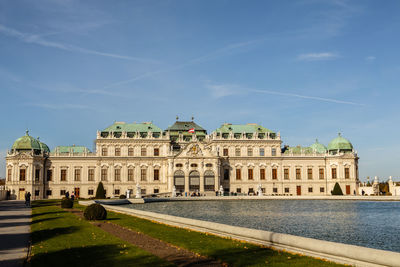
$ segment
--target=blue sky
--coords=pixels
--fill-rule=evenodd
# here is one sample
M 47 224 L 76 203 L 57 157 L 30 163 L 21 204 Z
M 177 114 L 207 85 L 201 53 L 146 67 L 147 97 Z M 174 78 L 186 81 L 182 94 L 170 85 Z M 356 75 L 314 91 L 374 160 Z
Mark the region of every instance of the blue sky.
M 211 132 L 225 122 L 238 123 L 254 122 L 281 133 L 284 144 L 309 146 L 317 139 L 326 145 L 340 132 L 352 142 L 360 157 L 360 176 L 400 177 L 399 111 L 398 107 L 400 74 L 400 1 L 318 1 L 314 0 L 296 1 L 167 1 L 149 1 L 1 0 L 0 5 L 0 126 L 0 156 L 4 159 L 6 151 L 28 128 L 32 136 L 38 136 L 53 149 L 57 145 L 85 145 L 92 149 L 97 130 L 105 129 L 115 121 L 137 122 L 150 121 L 164 129 L 173 123 L 177 114 L 184 120 L 194 116 L 196 122 Z M 5 160 L 1 160 L 0 176 L 5 176 Z

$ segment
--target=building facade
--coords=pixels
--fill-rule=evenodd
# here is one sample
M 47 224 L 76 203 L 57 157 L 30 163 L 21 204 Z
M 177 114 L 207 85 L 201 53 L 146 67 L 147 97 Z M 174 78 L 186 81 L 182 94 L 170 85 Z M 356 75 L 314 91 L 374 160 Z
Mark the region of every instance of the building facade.
M 281 135 L 257 124 L 235 125 L 226 123 L 210 134 L 194 121 L 177 121 L 164 131 L 150 122 L 129 124 L 122 122 L 116 122 L 108 128 L 97 132 L 94 152 L 83 146 L 58 146 L 52 151 L 41 141 L 32 137 L 28 134 L 16 140 L 6 157 L 6 185 L 16 199 L 23 199 L 25 192 L 31 192 L 33 199 L 52 198 L 61 198 L 68 192 L 84 198 L 94 197 L 99 181 L 103 183 L 107 197 L 116 197 L 129 191 L 132 196 L 139 184 L 142 195 L 173 192 L 174 188 L 178 194 L 189 195 L 195 192 L 204 195 L 215 195 L 222 185 L 225 194 L 255 194 L 260 186 L 264 195 L 330 195 L 336 181 L 340 185 L 344 194 L 351 195 L 358 193 L 358 157 L 351 143 L 340 135 L 331 141 L 327 147 L 317 142 L 308 147 L 282 147 Z

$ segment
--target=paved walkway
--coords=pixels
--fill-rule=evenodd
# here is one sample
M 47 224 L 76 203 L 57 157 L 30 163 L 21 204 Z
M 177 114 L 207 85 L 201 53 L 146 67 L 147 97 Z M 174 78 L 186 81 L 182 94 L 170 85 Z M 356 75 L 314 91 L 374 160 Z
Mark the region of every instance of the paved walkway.
M 23 201 L 10 200 L 12 201 L 0 201 L 0 267 L 22 266 L 27 256 L 29 243 L 30 234 L 31 212 L 31 208 L 26 208 Z

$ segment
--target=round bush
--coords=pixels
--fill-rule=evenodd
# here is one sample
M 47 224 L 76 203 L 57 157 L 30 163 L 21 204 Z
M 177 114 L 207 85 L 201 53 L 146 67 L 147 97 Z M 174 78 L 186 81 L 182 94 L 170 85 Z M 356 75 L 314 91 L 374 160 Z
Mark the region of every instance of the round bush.
M 67 198 L 63 198 L 61 202 L 61 207 L 64 208 L 72 208 L 74 203 L 73 202 L 71 199 Z
M 125 195 L 121 195 L 120 194 L 119 199 L 126 199 L 126 196 Z
M 92 204 L 87 207 L 84 212 L 84 216 L 86 220 L 102 220 L 106 219 L 107 215 L 107 213 L 105 209 L 102 205 L 95 203 L 97 204 Z

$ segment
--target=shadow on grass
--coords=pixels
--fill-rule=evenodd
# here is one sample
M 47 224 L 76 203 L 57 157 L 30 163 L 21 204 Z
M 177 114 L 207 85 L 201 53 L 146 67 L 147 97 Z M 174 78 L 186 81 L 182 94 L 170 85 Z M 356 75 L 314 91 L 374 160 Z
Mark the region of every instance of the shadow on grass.
M 40 213 L 32 214 L 32 217 L 43 216 L 43 215 L 54 214 L 60 213 L 64 213 L 67 211 L 50 211 L 48 212 L 44 212 Z
M 231 266 L 240 266 L 259 265 L 259 264 L 263 265 L 268 258 L 275 256 L 278 252 L 272 250 L 267 248 L 257 247 L 252 247 L 247 249 L 239 248 L 235 248 L 215 250 L 210 256 L 210 257 L 215 259 L 219 259 L 227 263 Z
M 79 230 L 81 228 L 76 226 L 75 226 L 72 226 L 68 227 L 61 227 L 57 228 L 49 229 L 34 231 L 32 233 L 32 244 L 36 244 L 51 238 L 55 236 L 57 236 L 65 234 L 70 234 L 75 232 Z
M 98 245 L 100 246 L 95 246 L 76 248 L 65 249 L 55 252 L 51 252 L 36 254 L 31 260 L 31 266 L 33 267 L 58 266 L 56 267 L 65 266 L 75 266 L 73 267 L 82 266 L 137 266 L 161 266 L 166 264 L 151 255 L 135 255 L 125 254 L 129 250 L 116 245 Z
M 49 218 L 37 219 L 31 222 L 33 224 L 39 223 L 47 221 L 59 219 L 56 217 L 51 217 Z

